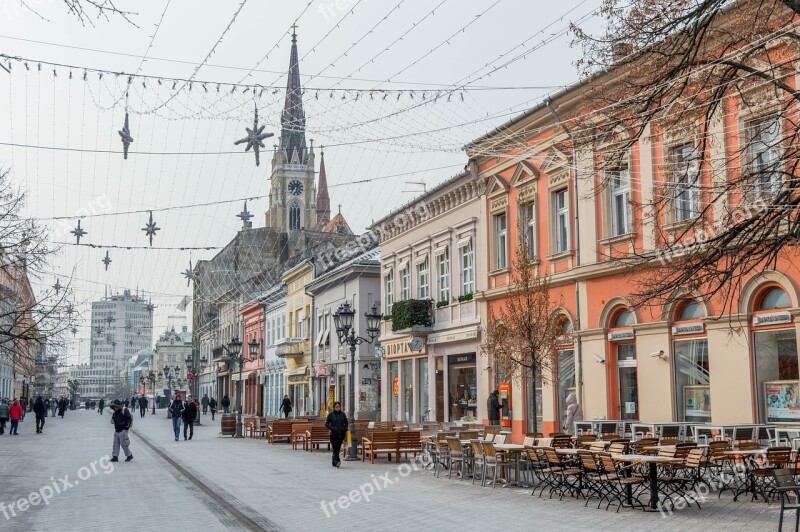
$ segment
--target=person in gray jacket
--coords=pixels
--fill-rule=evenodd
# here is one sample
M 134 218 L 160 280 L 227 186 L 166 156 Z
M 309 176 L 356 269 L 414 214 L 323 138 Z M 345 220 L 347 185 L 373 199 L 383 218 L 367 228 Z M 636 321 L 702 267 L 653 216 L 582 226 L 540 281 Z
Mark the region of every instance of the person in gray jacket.
M 566 417 L 563 428 L 565 433 L 572 435 L 574 431 L 574 422 L 579 421 L 583 421 L 583 414 L 581 406 L 578 404 L 576 395 L 574 393 L 570 393 L 565 400 L 566 412 Z
M 0 434 L 4 434 L 5 430 L 5 426 L 9 419 L 9 403 L 8 399 L 3 399 L 0 405 Z

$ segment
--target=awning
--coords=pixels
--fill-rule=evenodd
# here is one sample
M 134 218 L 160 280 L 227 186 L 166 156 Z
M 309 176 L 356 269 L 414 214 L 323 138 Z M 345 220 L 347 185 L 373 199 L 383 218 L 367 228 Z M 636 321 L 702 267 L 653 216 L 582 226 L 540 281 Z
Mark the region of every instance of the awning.
M 406 258 L 406 260 L 404 260 L 398 264 L 398 270 L 401 271 L 405 269 L 408 265 L 408 261 L 409 262 Z
M 286 375 L 289 376 L 295 376 L 306 375 L 308 368 L 308 367 L 303 366 L 305 367 L 301 367 L 292 369 L 286 371 Z
M 241 375 L 241 380 L 247 380 L 251 376 L 256 377 L 258 372 L 256 371 L 251 371 L 249 372 L 242 372 Z M 238 381 L 240 380 L 240 376 L 239 372 L 236 372 L 232 374 L 231 379 L 233 381 Z

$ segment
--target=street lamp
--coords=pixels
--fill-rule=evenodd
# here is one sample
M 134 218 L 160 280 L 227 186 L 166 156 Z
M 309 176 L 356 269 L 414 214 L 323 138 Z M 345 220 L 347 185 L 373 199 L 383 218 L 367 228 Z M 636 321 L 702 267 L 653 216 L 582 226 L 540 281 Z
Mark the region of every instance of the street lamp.
M 187 378 L 191 392 L 194 396 L 195 399 L 199 399 L 199 381 L 201 369 L 193 366 L 194 362 L 193 354 L 187 354 L 185 359 L 187 368 Z M 196 426 L 201 424 L 200 417 L 200 410 L 197 409 L 195 422 Z M 204 356 L 200 359 L 201 367 L 205 365 L 207 361 L 206 357 Z M 194 386 L 191 385 L 193 381 Z
M 175 367 L 169 366 L 165 366 L 163 373 L 159 371 L 159 379 L 163 378 L 167 380 L 167 398 L 168 402 L 171 398 L 172 386 L 174 384 L 180 387 L 180 381 L 178 377 L 180 371 L 180 367 L 176 365 Z M 167 417 L 169 418 L 170 414 L 167 408 Z
M 241 384 L 242 366 L 245 360 L 247 360 L 241 351 L 242 347 L 242 342 L 239 341 L 238 337 L 235 337 L 229 342 L 227 347 L 223 345 L 222 348 L 227 354 L 230 362 L 237 362 L 239 366 L 239 385 L 237 388 L 237 413 L 236 432 L 233 438 L 243 438 L 244 436 L 242 431 L 243 427 L 242 419 L 241 398 Z
M 344 460 L 349 461 L 357 461 L 357 439 L 355 431 L 355 360 L 356 346 L 365 342 L 370 344 L 378 337 L 380 330 L 380 324 L 382 317 L 374 303 L 370 311 L 364 314 L 367 321 L 367 338 L 356 336 L 354 325 L 355 309 L 351 308 L 349 303 L 345 301 L 333 315 L 339 342 L 349 345 L 351 366 L 350 375 L 349 405 L 349 428 L 351 441 L 348 455 Z

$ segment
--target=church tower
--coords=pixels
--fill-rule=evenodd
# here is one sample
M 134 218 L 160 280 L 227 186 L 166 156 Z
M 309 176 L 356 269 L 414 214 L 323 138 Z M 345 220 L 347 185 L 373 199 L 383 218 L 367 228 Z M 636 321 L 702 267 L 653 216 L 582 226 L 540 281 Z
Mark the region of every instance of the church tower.
M 324 149 L 321 149 L 319 175 L 316 201 L 317 217 L 317 228 L 324 228 L 330 220 L 330 200 L 328 192 L 327 180 L 324 156 Z
M 305 229 L 313 229 L 317 227 L 317 192 L 315 184 L 315 169 L 313 144 L 308 148 L 306 144 L 305 131 L 305 116 L 303 108 L 296 32 L 293 32 L 285 102 L 281 117 L 281 134 L 272 160 L 271 183 L 268 212 L 266 214 L 266 226 L 271 227 L 283 232 L 290 232 Z

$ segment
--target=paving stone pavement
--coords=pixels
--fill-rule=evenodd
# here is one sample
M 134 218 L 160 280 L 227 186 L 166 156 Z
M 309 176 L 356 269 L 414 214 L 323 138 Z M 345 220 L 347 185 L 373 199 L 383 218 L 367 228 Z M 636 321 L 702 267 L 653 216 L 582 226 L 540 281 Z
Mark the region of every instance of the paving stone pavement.
M 293 450 L 286 444 L 271 445 L 262 440 L 219 437 L 219 422 L 203 416 L 203 426 L 195 428 L 194 440 L 176 442 L 163 409 L 154 416 L 136 417 L 130 443 L 135 460 L 111 464 L 97 461 L 110 454 L 113 434 L 108 410 L 105 415 L 84 411 L 67 412 L 65 420 L 48 418 L 43 435 L 36 435 L 32 415 L 21 426 L 20 436 L 0 435 L 0 504 L 0 531 L 88 530 L 97 531 L 157 530 L 176 528 L 187 531 L 201 526 L 203 531 L 275 529 L 280 530 L 343 530 L 421 528 L 432 530 L 519 530 L 544 527 L 554 530 L 606 530 L 623 531 L 657 527 L 660 531 L 700 529 L 727 530 L 777 530 L 777 504 L 734 502 L 729 494 L 709 500 L 702 509 L 686 509 L 669 516 L 626 510 L 608 512 L 566 497 L 564 501 L 533 497 L 528 489 L 479 487 L 467 481 L 433 477 L 431 472 L 388 463 L 383 457 L 378 464 L 343 462 L 341 469 L 331 467 L 329 453 Z M 72 486 L 52 496 L 47 505 L 40 503 L 6 518 L 3 512 L 14 501 L 59 482 L 66 474 Z M 343 509 L 333 502 L 357 489 L 369 492 L 372 485 L 370 500 L 360 500 Z

